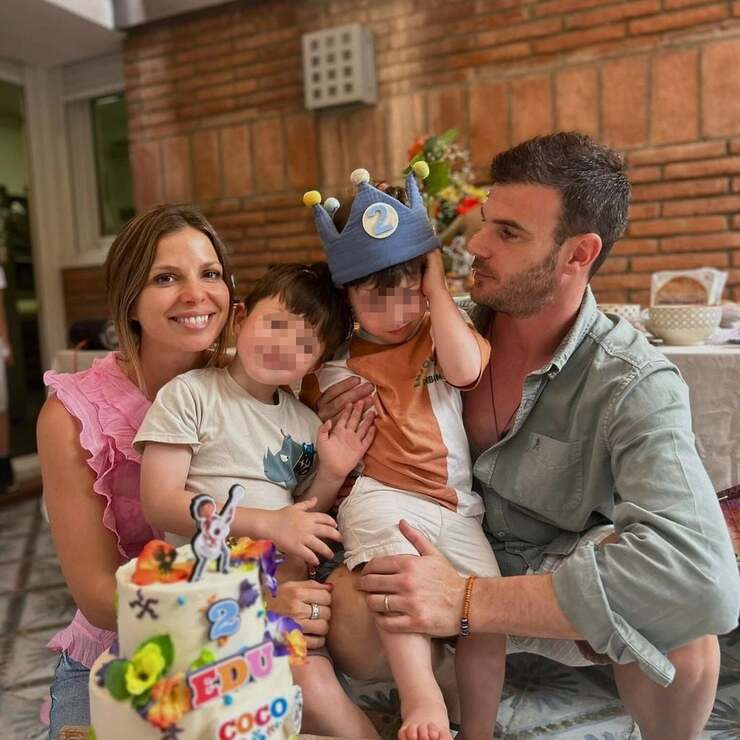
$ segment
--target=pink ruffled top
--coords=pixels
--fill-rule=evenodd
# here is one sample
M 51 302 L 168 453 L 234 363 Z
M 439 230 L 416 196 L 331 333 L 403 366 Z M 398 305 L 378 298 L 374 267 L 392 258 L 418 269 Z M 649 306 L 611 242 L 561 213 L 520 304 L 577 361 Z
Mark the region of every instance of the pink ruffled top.
M 137 556 L 147 541 L 163 535 L 145 522 L 140 502 L 139 489 L 141 455 L 132 448 L 132 442 L 151 403 L 140 390 L 121 370 L 114 352 L 96 361 L 90 369 L 72 374 L 50 371 L 44 374 L 44 381 L 72 416 L 81 423 L 80 444 L 89 453 L 88 464 L 95 474 L 94 492 L 106 500 L 102 521 L 103 526 L 115 534 L 121 564 Z M 47 646 L 58 652 L 64 651 L 68 656 L 89 668 L 100 654 L 110 647 L 116 633 L 94 627 L 78 610 L 69 626 L 55 635 Z

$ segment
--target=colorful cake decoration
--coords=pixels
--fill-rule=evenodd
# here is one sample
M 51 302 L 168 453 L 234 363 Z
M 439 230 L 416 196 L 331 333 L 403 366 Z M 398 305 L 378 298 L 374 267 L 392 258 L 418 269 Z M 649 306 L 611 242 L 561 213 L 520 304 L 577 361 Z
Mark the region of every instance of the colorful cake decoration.
M 217 561 L 218 572 L 225 574 L 229 572 L 229 551 L 226 543 L 229 533 L 229 528 L 235 514 L 236 508 L 245 495 L 245 489 L 240 485 L 236 484 L 230 487 L 226 503 L 218 513 L 213 497 L 203 494 L 193 497 L 190 508 L 191 516 L 196 520 L 196 533 L 192 540 L 192 548 L 197 562 L 189 579 L 191 582 L 201 580 L 208 563 L 213 560 Z
M 138 557 L 132 580 L 136 585 L 145 586 L 154 583 L 170 583 L 189 580 L 193 565 L 193 562 L 176 563 L 177 552 L 174 546 L 162 540 L 151 540 L 144 547 Z

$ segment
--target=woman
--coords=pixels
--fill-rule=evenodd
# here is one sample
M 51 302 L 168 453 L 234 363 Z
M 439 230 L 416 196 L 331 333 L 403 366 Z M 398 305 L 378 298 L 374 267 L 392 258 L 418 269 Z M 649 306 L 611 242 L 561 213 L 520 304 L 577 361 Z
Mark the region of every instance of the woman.
M 56 738 L 62 726 L 89 724 L 88 678 L 91 664 L 115 639 L 115 571 L 121 564 L 138 555 L 145 543 L 161 534 L 145 523 L 139 500 L 140 456 L 131 448 L 136 431 L 158 390 L 176 375 L 198 367 L 221 362 L 226 351 L 233 301 L 233 279 L 221 240 L 203 216 L 190 207 L 165 205 L 137 217 L 126 224 L 112 245 L 105 268 L 110 307 L 119 338 L 119 350 L 96 362 L 90 370 L 68 375 L 47 372 L 45 380 L 53 392 L 43 407 L 36 427 L 44 490 L 52 535 L 67 583 L 79 608 L 71 624 L 52 639 L 48 646 L 61 654 L 51 689 L 50 738 Z M 308 642 L 321 643 L 328 626 L 323 620 L 304 623 L 308 603 L 327 600 L 329 587 L 311 581 L 285 584 L 276 609 L 297 617 L 313 635 Z

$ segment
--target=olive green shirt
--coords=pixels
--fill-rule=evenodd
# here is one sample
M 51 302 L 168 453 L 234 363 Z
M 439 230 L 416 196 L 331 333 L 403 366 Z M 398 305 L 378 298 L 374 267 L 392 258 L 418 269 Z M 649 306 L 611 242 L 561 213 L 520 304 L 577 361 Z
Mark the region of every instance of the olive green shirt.
M 486 505 L 485 524 L 503 575 L 517 575 L 536 568 L 547 554 L 569 555 L 552 576 L 559 608 L 595 650 L 622 664 L 636 660 L 647 674 L 662 686 L 672 682 L 675 670 L 665 653 L 703 635 L 724 633 L 736 627 L 740 605 L 740 582 L 728 531 L 712 486 L 697 453 L 691 423 L 688 389 L 675 366 L 627 322 L 600 313 L 588 288 L 575 323 L 548 364 L 525 378 L 521 405 L 508 435 L 478 456 L 473 468 L 476 486 Z M 576 547 L 580 535 L 591 527 L 613 522 L 620 541 L 598 549 L 592 543 Z M 491 311 L 477 305 L 470 310 L 478 329 L 486 335 Z

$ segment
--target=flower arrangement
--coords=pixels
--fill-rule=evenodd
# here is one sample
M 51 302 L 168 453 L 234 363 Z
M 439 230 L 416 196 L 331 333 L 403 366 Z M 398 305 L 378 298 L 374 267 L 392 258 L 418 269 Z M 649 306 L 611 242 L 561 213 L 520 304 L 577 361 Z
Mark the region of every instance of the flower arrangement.
M 415 163 L 423 160 L 429 165 L 429 174 L 421 186 L 428 213 L 443 244 L 449 243 L 456 234 L 462 230 L 461 219 L 469 211 L 478 207 L 485 200 L 486 191 L 473 185 L 469 153 L 454 142 L 459 132 L 454 128 L 437 135 L 422 135 L 415 140 L 408 150 L 409 163 L 404 174 L 408 173 Z

